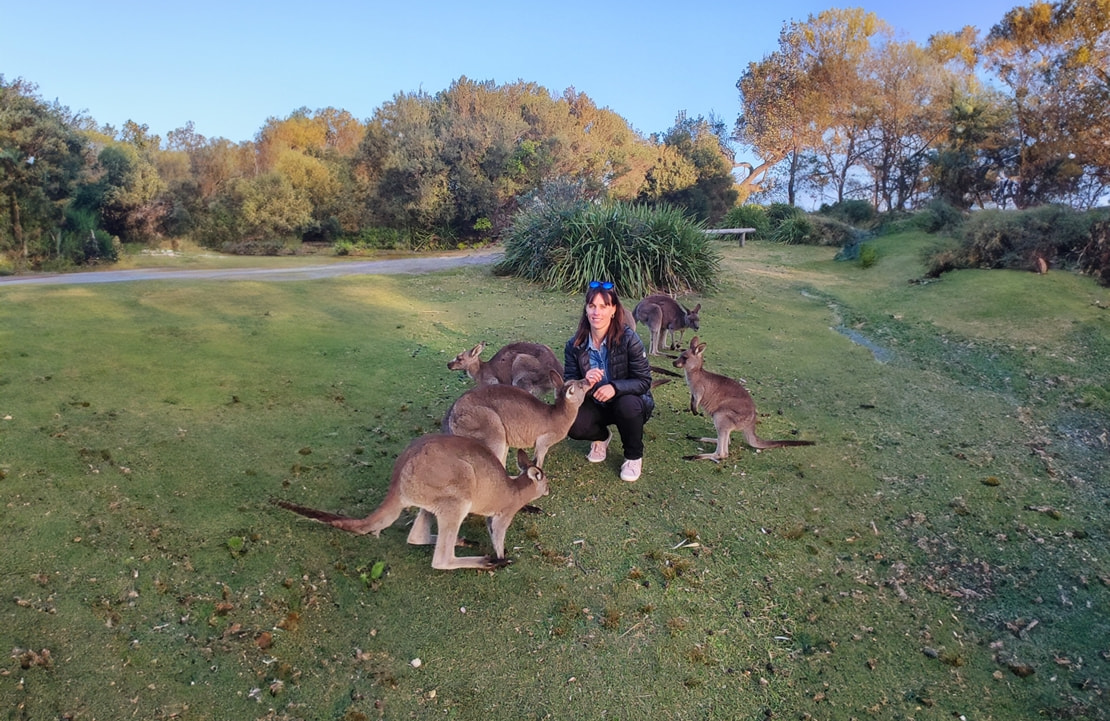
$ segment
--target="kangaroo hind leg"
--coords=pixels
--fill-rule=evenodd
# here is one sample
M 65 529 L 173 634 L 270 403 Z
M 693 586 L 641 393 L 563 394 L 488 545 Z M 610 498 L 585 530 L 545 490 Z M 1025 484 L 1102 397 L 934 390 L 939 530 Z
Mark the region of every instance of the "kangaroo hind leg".
M 449 570 L 461 568 L 495 569 L 498 565 L 485 556 L 455 557 L 455 546 L 462 523 L 465 519 L 467 514 L 465 510 L 461 510 L 436 514 L 438 533 L 432 563 L 432 567 L 439 570 Z
M 414 520 L 407 539 L 407 543 L 414 545 L 430 545 L 435 544 L 437 540 L 437 536 L 432 533 L 432 522 L 433 514 L 425 509 L 420 509 Z
M 684 460 L 711 460 L 718 463 L 728 456 L 731 429 L 719 431 L 717 438 L 697 438 L 693 436 L 688 436 L 688 438 L 701 442 L 710 443 L 715 443 L 715 450 L 711 453 L 706 453 L 684 456 Z
M 493 562 L 500 566 L 507 565 L 512 561 L 505 556 L 505 538 L 507 530 L 515 514 L 498 514 L 487 518 L 487 525 L 494 551 Z

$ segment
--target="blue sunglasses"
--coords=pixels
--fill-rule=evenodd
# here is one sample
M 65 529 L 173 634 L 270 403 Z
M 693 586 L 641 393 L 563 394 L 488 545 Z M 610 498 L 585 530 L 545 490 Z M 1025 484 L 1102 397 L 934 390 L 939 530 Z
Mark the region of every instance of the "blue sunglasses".
M 589 288 L 592 289 L 601 288 L 605 290 L 609 290 L 613 289 L 614 285 L 612 282 L 603 282 L 595 280 L 589 283 Z

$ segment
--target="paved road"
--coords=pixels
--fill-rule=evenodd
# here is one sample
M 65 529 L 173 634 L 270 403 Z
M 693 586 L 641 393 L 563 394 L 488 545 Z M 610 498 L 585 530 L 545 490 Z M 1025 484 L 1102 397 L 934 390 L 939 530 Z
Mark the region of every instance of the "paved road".
M 0 277 L 0 288 L 17 285 L 24 285 L 108 283 L 142 280 L 205 279 L 277 281 L 306 280 L 351 275 L 380 274 L 418 274 L 462 266 L 492 264 L 501 259 L 502 251 L 495 249 L 482 249 L 449 255 L 406 258 L 389 260 L 341 262 L 292 268 L 256 268 L 195 270 L 163 269 L 115 270 Z

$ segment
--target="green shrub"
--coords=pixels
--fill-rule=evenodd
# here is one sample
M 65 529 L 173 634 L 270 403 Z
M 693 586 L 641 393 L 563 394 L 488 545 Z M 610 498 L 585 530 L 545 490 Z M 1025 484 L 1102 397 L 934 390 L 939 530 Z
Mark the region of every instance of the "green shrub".
M 874 246 L 867 244 L 865 244 L 860 247 L 859 258 L 859 263 L 862 268 L 870 268 L 878 261 L 878 253 Z
M 657 290 L 672 292 L 705 292 L 715 287 L 720 259 L 701 223 L 690 220 L 680 209 L 666 205 L 651 207 L 625 204 L 593 205 L 571 200 L 563 203 L 534 203 L 518 212 L 505 236 L 505 257 L 494 268 L 494 273 L 523 277 L 551 288 L 571 292 L 581 292 L 592 279 L 610 279 L 616 284 L 618 292 L 629 297 L 639 297 Z
M 920 229 L 928 233 L 951 232 L 960 227 L 963 223 L 966 217 L 965 213 L 951 204 L 941 199 L 933 199 L 922 210 L 915 214 L 914 221 Z
M 803 217 L 813 227 L 808 239 L 799 242 L 824 246 L 836 245 L 841 246 L 858 242 L 866 235 L 863 231 L 849 224 L 834 218 L 821 215 L 811 215 Z
M 1077 261 L 1077 268 L 1082 272 L 1095 277 L 1101 285 L 1110 286 L 1110 220 L 1098 220 L 1092 226 L 1088 241 L 1079 251 Z
M 878 216 L 876 209 L 866 200 L 846 200 L 831 204 L 823 204 L 818 212 L 821 216 L 826 216 L 856 227 L 869 227 L 875 222 Z
M 805 215 L 806 212 L 796 206 L 785 203 L 773 203 L 767 207 L 766 212 L 767 217 L 770 223 L 772 232 L 777 230 L 778 226 L 788 219 L 792 219 Z
M 331 243 L 340 236 L 342 232 L 342 228 L 338 218 L 332 216 L 325 219 L 316 219 L 312 221 L 303 228 L 301 232 L 301 238 L 303 242 L 322 243 Z
M 734 207 L 726 213 L 720 224 L 720 228 L 755 228 L 754 238 L 767 238 L 770 234 L 770 221 L 766 210 L 763 206 L 752 204 L 747 204 Z
M 293 254 L 293 250 L 280 239 L 270 239 L 266 240 L 243 240 L 226 242 L 221 247 L 222 252 L 235 255 L 276 256 Z
M 890 211 L 880 215 L 879 219 L 874 231 L 878 235 L 891 235 L 906 232 L 915 231 L 921 229 L 919 221 L 915 220 L 916 214 L 911 213 L 904 211 Z
M 772 238 L 775 242 L 790 244 L 811 244 L 816 242 L 817 233 L 815 225 L 803 212 L 799 211 L 798 213 L 781 221 L 773 231 Z
M 369 227 L 361 229 L 357 235 L 352 239 L 352 245 L 356 251 L 363 250 L 383 249 L 388 250 L 401 250 L 410 248 L 409 236 L 406 232 L 398 229 L 385 227 Z
M 930 254 L 927 263 L 931 276 L 956 268 L 1001 268 L 1034 270 L 1038 257 L 1057 267 L 1075 269 L 1097 276 L 1102 272 L 1100 263 L 1092 260 L 1099 257 L 1098 229 L 1107 219 L 1106 210 L 1079 212 L 1063 206 L 1041 206 L 1020 211 L 992 209 L 973 212 L 956 233 L 960 243 L 955 249 L 946 247 Z
M 986 210 L 974 214 L 963 226 L 960 234 L 969 266 L 988 268 L 1008 268 L 1029 267 L 1033 256 L 1040 255 L 1050 261 L 1056 254 L 1057 247 L 1077 246 L 1084 233 L 1080 223 L 1076 222 L 1081 216 L 1073 211 L 1057 206 L 1045 206 L 1023 211 Z

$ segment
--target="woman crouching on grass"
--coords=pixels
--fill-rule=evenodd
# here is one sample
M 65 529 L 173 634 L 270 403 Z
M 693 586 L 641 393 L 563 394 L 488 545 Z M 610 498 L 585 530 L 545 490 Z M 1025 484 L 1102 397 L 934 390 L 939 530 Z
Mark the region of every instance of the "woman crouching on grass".
M 624 456 L 620 477 L 626 481 L 635 481 L 641 476 L 644 449 L 643 431 L 655 405 L 650 391 L 652 382 L 650 365 L 642 342 L 634 328 L 623 324 L 624 310 L 611 282 L 591 281 L 586 293 L 584 307 L 577 331 L 565 345 L 564 380 L 588 379 L 593 385 L 590 393 L 580 408 L 568 435 L 572 439 L 593 441 L 587 459 L 595 463 L 605 461 L 612 436 L 610 425 L 615 425 L 620 435 Z

